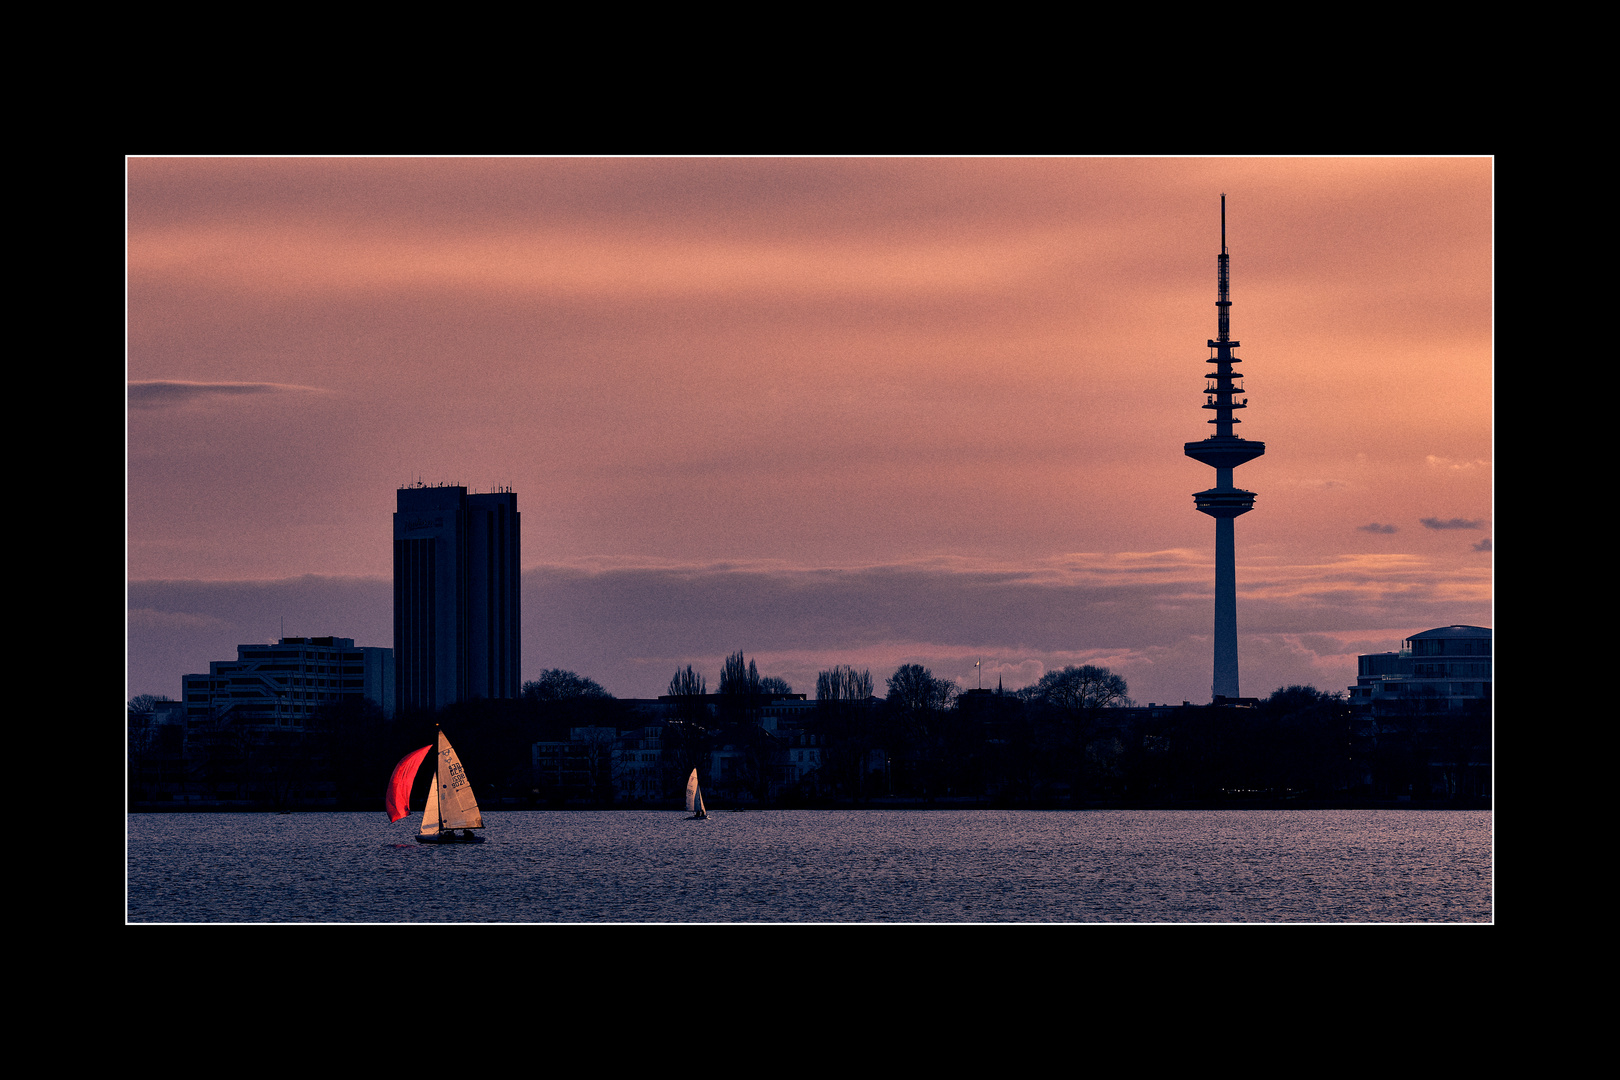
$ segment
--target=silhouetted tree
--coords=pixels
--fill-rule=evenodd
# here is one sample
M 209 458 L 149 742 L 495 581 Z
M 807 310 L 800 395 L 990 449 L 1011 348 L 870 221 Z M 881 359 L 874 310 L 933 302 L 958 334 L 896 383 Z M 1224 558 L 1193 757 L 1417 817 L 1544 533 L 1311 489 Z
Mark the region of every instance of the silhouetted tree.
M 165 695 L 140 694 L 134 697 L 127 702 L 128 713 L 132 716 L 138 715 L 149 716 L 154 712 L 157 703 L 173 700 Z
M 683 669 L 678 669 L 671 679 L 667 691 L 670 696 L 692 698 L 700 698 L 707 693 L 705 677 L 696 672 L 690 664 Z
M 164 753 L 159 741 L 154 715 L 156 702 L 171 700 L 165 696 L 145 694 L 131 698 L 127 704 L 127 771 L 130 798 L 135 798 L 138 792 L 149 799 L 154 796 L 162 782 Z
M 1135 790 L 1163 797 L 1222 801 L 1285 798 L 1308 793 L 1327 794 L 1344 791 L 1355 784 L 1351 755 L 1356 737 L 1348 705 L 1342 695 L 1297 685 L 1280 688 L 1254 707 L 1185 706 L 1168 715 L 1140 720 L 1135 727 L 1134 756 L 1130 763 Z M 1360 768 L 1369 769 L 1368 755 L 1363 752 Z
M 847 664 L 819 672 L 817 682 L 817 703 L 850 702 L 864 702 L 873 695 L 874 684 L 870 671 L 865 669 L 857 671 Z
M 1130 704 L 1125 680 L 1105 667 L 1069 665 L 1058 671 L 1047 672 L 1037 683 L 1018 692 L 1020 696 L 1039 707 L 1058 724 L 1056 738 L 1052 740 L 1062 771 L 1070 776 L 1075 799 L 1083 798 L 1086 792 L 1088 773 L 1113 773 L 1113 758 L 1124 746 L 1115 746 L 1116 739 L 1111 737 L 1100 746 L 1098 723 L 1103 709 Z
M 1245 749 L 1248 757 L 1263 767 L 1256 778 L 1259 785 L 1281 795 L 1293 792 L 1330 792 L 1349 787 L 1349 737 L 1350 711 L 1343 694 L 1319 691 L 1312 685 L 1293 685 L 1277 689 L 1256 711 L 1257 722 L 1254 741 Z
M 779 677 L 771 676 L 759 679 L 759 692 L 767 697 L 782 697 L 792 694 L 792 687 L 787 681 Z
M 546 669 L 538 679 L 524 684 L 522 692 L 523 729 L 520 737 L 512 744 L 511 752 L 515 753 L 519 742 L 527 747 L 538 741 L 569 741 L 572 729 L 584 727 L 618 727 L 627 720 L 627 709 L 594 680 L 563 669 Z
M 936 794 L 940 786 L 943 757 L 940 722 L 957 694 L 957 686 L 953 681 L 934 677 L 929 669 L 919 664 L 907 664 L 900 667 L 888 680 L 886 741 L 892 767 L 901 773 L 895 785 L 898 790 Z
M 1079 666 L 1069 665 L 1059 671 L 1048 672 L 1030 689 L 1029 697 L 1070 713 L 1078 713 L 1128 704 L 1126 680 L 1106 668 L 1089 665 Z
M 1054 796 L 1050 786 L 1060 778 L 1061 755 L 1053 725 L 1045 719 L 1040 707 L 1017 693 L 1009 695 L 1020 707 L 1016 709 L 1008 709 L 999 726 L 999 741 L 993 752 L 1000 784 L 998 801 L 1009 803 L 1026 802 L 1041 806 L 1050 805 Z
M 692 770 L 705 768 L 710 747 L 708 727 L 710 717 L 705 677 L 688 664 L 672 676 L 668 688 L 669 695 L 675 698 L 677 719 L 665 724 L 662 736 L 662 758 L 666 764 L 663 795 L 667 798 L 676 797 L 682 791 Z
M 822 745 L 824 768 L 831 785 L 844 791 L 846 797 L 864 799 L 871 793 L 867 791 L 867 769 L 870 752 L 876 748 L 877 735 L 872 708 L 874 682 L 869 670 L 857 670 L 846 664 L 819 673 L 817 680 L 817 709 L 812 726 Z
M 523 683 L 520 695 L 526 700 L 544 702 L 586 697 L 611 698 L 611 694 L 594 680 L 563 669 L 547 669 L 542 671 L 539 679 Z
M 706 724 L 674 720 L 666 723 L 662 731 L 662 757 L 666 765 L 664 781 L 664 798 L 675 798 L 681 794 L 693 769 L 699 770 L 700 777 L 706 784 L 710 779 L 707 774 L 711 744 L 710 732 Z
M 1431 759 L 1442 767 L 1441 779 L 1450 798 L 1477 798 L 1488 794 L 1491 761 L 1490 710 L 1487 701 L 1473 700 L 1461 709 L 1430 717 L 1428 721 L 1428 742 L 1432 749 Z
M 452 742 L 482 805 L 495 805 L 497 800 L 508 797 L 520 798 L 532 796 L 534 778 L 532 745 L 542 737 L 543 729 L 604 723 L 610 726 L 615 722 L 615 700 L 592 695 L 549 702 L 478 698 L 449 705 L 437 714 L 443 729 Z
M 753 661 L 746 661 L 742 650 L 727 657 L 722 670 L 718 691 L 722 695 L 750 695 L 758 693 L 760 682 L 756 667 Z
M 935 678 L 929 669 L 919 664 L 902 665 L 887 681 L 888 702 L 902 711 L 913 714 L 941 711 L 949 707 L 957 692 L 956 684 L 952 680 Z
M 323 704 L 312 713 L 307 722 L 311 744 L 324 756 L 339 806 L 371 809 L 378 805 L 385 782 L 395 764 L 411 747 L 399 745 L 391 724 L 375 701 L 356 695 L 344 695 L 336 701 Z
M 746 721 L 728 729 L 721 737 L 722 742 L 741 753 L 736 759 L 737 771 L 733 779 L 751 794 L 756 803 L 764 805 L 769 802 L 771 784 L 777 773 L 781 745 L 779 740 L 757 723 Z
M 739 651 L 727 657 L 722 670 L 718 691 L 719 699 L 717 703 L 723 727 L 755 721 L 761 703 L 760 681 L 755 663 L 745 659 L 743 652 Z

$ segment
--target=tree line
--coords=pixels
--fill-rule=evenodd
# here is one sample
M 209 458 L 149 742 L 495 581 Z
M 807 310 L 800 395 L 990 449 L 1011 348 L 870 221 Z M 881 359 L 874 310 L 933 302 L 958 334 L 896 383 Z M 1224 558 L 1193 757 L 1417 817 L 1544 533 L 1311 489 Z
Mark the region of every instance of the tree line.
M 1280 688 L 1253 708 L 1132 708 L 1125 678 L 1102 666 L 1070 665 L 1015 691 L 966 691 L 920 664 L 901 664 L 879 687 L 870 670 L 841 664 L 818 673 L 812 708 L 770 731 L 761 716 L 772 700 L 794 693 L 785 679 L 765 675 L 740 651 L 725 658 L 713 695 L 703 674 L 687 664 L 673 673 L 656 720 L 575 671 L 547 668 L 512 701 L 476 700 L 388 720 L 372 702 L 352 698 L 320 709 L 297 739 L 259 740 L 248 730 L 201 742 L 205 750 L 185 763 L 155 745 L 148 700 L 130 702 L 131 798 L 139 798 L 138 784 L 185 771 L 289 804 L 317 789 L 331 793 L 338 805 L 362 809 L 376 805 L 384 778 L 402 755 L 432 740 L 437 724 L 449 731 L 481 797 L 493 805 L 573 805 L 582 797 L 601 806 L 624 803 L 625 737 L 650 723 L 658 729 L 656 757 L 662 770 L 652 790 L 637 789 L 635 800 L 675 800 L 693 767 L 705 774 L 718 752 L 734 767 L 724 782 L 704 776 L 706 792 L 758 805 L 808 806 L 859 803 L 881 798 L 978 800 L 987 805 L 1045 806 L 1385 795 L 1427 790 L 1436 760 L 1453 762 L 1457 794 L 1465 793 L 1468 770 L 1489 759 L 1489 717 L 1433 717 L 1372 732 L 1352 715 L 1343 696 L 1304 685 Z M 575 732 L 596 733 L 596 754 L 587 754 L 585 787 L 560 790 L 535 775 L 533 745 L 577 742 Z M 789 770 L 789 753 L 813 748 L 817 768 Z

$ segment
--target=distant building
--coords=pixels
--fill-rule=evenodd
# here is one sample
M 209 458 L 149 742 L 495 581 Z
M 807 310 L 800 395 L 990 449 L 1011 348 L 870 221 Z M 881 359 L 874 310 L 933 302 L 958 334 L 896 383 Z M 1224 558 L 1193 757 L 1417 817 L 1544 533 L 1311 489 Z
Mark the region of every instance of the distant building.
M 725 695 L 663 696 L 657 699 L 620 699 L 633 719 L 634 727 L 570 726 L 568 739 L 535 742 L 531 746 L 535 790 L 543 802 L 604 804 L 608 802 L 653 803 L 676 797 L 684 787 L 687 770 L 695 763 L 706 791 L 717 795 L 734 785 L 762 779 L 772 799 L 808 780 L 814 783 L 826 755 L 825 735 L 805 728 L 815 715 L 817 706 L 805 694 L 761 695 L 754 701 L 755 720 L 709 729 L 715 739 L 697 760 L 681 757 L 679 731 L 687 724 L 719 724 Z M 736 736 L 756 725 L 765 741 L 752 743 Z M 767 771 L 763 779 L 755 774 L 761 767 Z
M 1350 704 L 1359 713 L 1380 717 L 1456 711 L 1490 705 L 1492 693 L 1492 629 L 1474 626 L 1455 625 L 1428 630 L 1403 641 L 1400 651 L 1359 655 L 1358 660 L 1358 682 L 1349 688 Z
M 784 730 L 782 752 L 785 756 L 785 761 L 781 768 L 780 784 L 791 788 L 805 781 L 815 785 L 826 754 L 825 735 L 802 728 Z
M 395 677 L 393 649 L 355 646 L 352 638 L 326 637 L 291 637 L 274 644 L 239 644 L 237 660 L 210 662 L 210 673 L 183 675 L 182 694 L 187 719 L 223 718 L 252 725 L 301 728 L 318 707 L 356 697 L 370 699 L 390 717 L 394 710 Z
M 516 699 L 520 691 L 520 523 L 513 491 L 471 495 L 461 486 L 399 488 L 394 525 L 394 633 L 397 680 L 396 701 L 401 710 L 429 710 L 478 697 Z
M 531 757 L 536 790 L 543 801 L 558 803 L 569 801 L 609 804 L 615 799 L 615 775 L 621 764 L 622 750 L 620 733 L 612 726 L 588 725 L 570 728 L 568 741 L 542 741 L 531 744 Z
M 664 725 L 651 724 L 619 733 L 619 744 L 614 765 L 615 788 L 619 798 L 634 802 L 651 802 L 661 800 L 674 778 L 665 776 L 670 764 L 665 761 L 663 751 Z

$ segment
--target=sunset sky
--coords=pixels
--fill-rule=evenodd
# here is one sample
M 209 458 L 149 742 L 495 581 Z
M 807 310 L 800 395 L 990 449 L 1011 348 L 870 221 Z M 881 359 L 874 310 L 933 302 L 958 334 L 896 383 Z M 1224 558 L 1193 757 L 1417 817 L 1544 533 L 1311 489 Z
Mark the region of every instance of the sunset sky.
M 1297 682 L 1340 691 L 1355 680 L 1355 657 L 1436 625 L 1492 625 L 1492 163 L 1490 159 L 719 159 L 130 159 L 127 171 L 127 456 L 128 692 L 179 696 L 181 676 L 281 634 L 334 635 L 391 647 L 391 522 L 397 488 L 417 480 L 516 489 L 523 528 L 523 678 L 560 666 L 594 678 L 618 696 L 654 696 L 689 662 L 716 684 L 723 656 L 738 649 L 803 692 L 833 663 L 870 668 L 877 682 L 912 660 L 962 684 L 1020 687 L 1067 663 L 1103 663 L 1124 675 L 1137 702 L 1210 699 L 1214 522 L 1192 506 L 1215 472 L 1182 455 L 1182 443 L 1209 435 L 1202 389 L 1213 334 L 1221 193 L 1226 193 L 1233 313 L 1250 405 L 1237 432 L 1268 447 L 1235 478 L 1259 497 L 1236 527 L 1241 687 L 1254 696 Z

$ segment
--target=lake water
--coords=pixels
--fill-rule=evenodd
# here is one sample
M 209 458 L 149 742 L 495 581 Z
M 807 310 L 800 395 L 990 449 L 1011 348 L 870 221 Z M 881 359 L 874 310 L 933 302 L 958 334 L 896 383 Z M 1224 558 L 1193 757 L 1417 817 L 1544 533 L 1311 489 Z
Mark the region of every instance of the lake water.
M 414 817 L 391 825 L 378 813 L 128 815 L 127 918 L 131 923 L 658 922 L 730 923 L 1485 922 L 1492 921 L 1492 817 L 1490 811 L 882 811 L 717 812 L 704 822 L 687 822 L 679 811 L 485 812 L 487 843 L 469 846 L 419 846 Z

